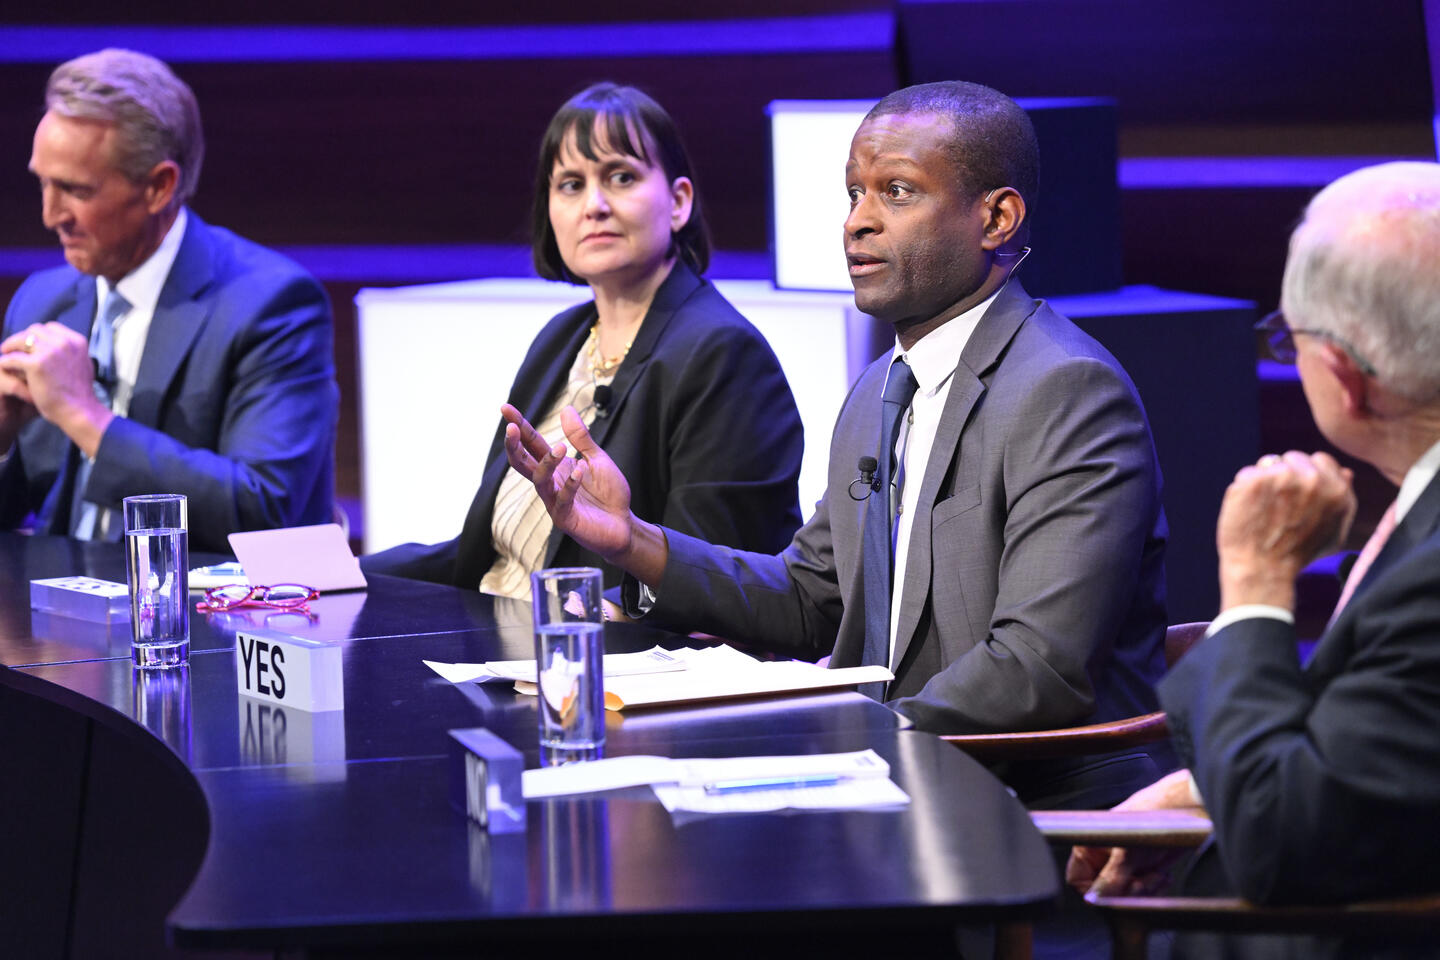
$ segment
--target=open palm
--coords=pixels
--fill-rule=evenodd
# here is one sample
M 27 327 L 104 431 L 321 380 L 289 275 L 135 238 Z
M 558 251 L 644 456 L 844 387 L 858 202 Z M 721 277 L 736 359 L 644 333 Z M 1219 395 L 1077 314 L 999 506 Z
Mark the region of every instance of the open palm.
M 569 456 L 563 444 L 549 445 L 516 408 L 506 403 L 500 411 L 507 422 L 505 444 L 507 458 L 513 468 L 533 483 L 556 528 L 607 559 L 621 553 L 631 544 L 630 489 L 624 474 L 595 442 L 573 407 L 567 407 L 561 415 L 562 429 L 579 457 Z

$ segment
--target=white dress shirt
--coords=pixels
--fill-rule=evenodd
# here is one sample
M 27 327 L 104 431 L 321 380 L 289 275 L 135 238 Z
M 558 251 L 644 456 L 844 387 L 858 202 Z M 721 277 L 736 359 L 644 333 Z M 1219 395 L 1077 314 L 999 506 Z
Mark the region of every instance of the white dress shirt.
M 109 408 L 118 416 L 126 416 L 133 393 L 149 330 L 160 296 L 178 253 L 188 220 L 187 210 L 183 206 L 156 250 L 140 265 L 114 285 L 131 307 L 115 320 L 113 346 L 116 381 Z M 122 520 L 117 509 L 102 506 L 95 520 L 95 539 L 111 539 Z M 105 277 L 96 276 L 96 313 L 91 323 L 97 322 L 112 285 Z
M 178 253 L 188 220 L 187 211 L 183 206 L 154 253 L 115 285 L 119 292 L 131 306 L 114 324 L 114 358 L 117 381 L 111 404 L 112 412 L 125 417 L 133 393 L 148 333 L 161 293 Z M 96 320 L 112 286 L 105 277 L 97 277 Z
M 897 462 L 896 480 L 900 502 L 894 533 L 894 570 L 891 603 L 889 657 L 892 667 L 896 642 L 896 629 L 903 599 L 904 576 L 912 528 L 911 521 L 917 505 L 926 467 L 961 353 L 984 314 L 999 293 L 998 289 L 989 298 L 926 335 L 907 351 L 897 342 L 891 357 L 904 357 L 916 379 L 918 386 L 907 415 L 903 420 L 896 442 Z

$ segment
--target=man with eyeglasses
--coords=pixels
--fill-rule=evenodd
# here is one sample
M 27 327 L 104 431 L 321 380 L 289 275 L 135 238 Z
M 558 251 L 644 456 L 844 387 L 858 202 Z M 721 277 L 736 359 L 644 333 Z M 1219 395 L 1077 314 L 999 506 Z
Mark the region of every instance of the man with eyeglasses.
M 1163 681 L 1159 691 L 1181 754 L 1190 766 L 1127 799 L 1123 807 L 1141 809 L 1203 804 L 1214 824 L 1213 840 L 1186 870 L 1182 893 L 1237 894 L 1258 903 L 1326 903 L 1434 892 L 1440 881 L 1440 573 L 1440 164 L 1393 162 L 1348 174 L 1315 196 L 1291 240 L 1279 314 L 1262 321 L 1276 357 L 1295 361 L 1315 423 L 1331 444 L 1372 465 L 1400 489 L 1350 572 L 1334 615 L 1307 664 L 1298 660 L 1293 623 L 1296 577 L 1305 564 L 1344 541 L 1356 509 L 1350 472 L 1325 453 L 1270 455 L 1239 472 L 1223 500 L 1218 525 L 1222 608 L 1209 633 Z M 1226 945 L 1192 934 L 1176 944 L 1185 956 L 1434 956 L 1434 943 L 1348 943 L 1310 938 L 1237 938 Z M 1121 895 L 1156 889 L 1166 881 L 1163 859 L 1132 851 L 1077 848 L 1068 877 L 1079 888 Z
M 93 540 L 118 540 L 124 531 L 119 503 L 127 496 L 161 491 L 189 497 L 190 544 L 193 549 L 228 551 L 229 532 L 327 522 L 333 502 L 333 442 L 338 412 L 329 306 L 321 286 L 292 261 L 203 221 L 186 206 L 198 184 L 204 145 L 193 91 L 162 62 L 134 51 L 109 49 L 70 60 L 51 73 L 29 163 L 40 189 L 42 219 L 59 237 L 68 264 L 27 277 L 8 307 L 0 349 L 0 527 Z

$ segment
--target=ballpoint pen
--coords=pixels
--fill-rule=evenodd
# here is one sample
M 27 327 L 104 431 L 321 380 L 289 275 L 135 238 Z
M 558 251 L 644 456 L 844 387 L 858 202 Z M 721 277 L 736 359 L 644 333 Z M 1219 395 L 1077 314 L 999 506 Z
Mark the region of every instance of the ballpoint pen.
M 834 774 L 814 774 L 793 776 L 752 778 L 714 781 L 704 784 L 704 791 L 710 795 L 720 795 L 761 790 L 801 788 L 836 785 L 847 778 Z

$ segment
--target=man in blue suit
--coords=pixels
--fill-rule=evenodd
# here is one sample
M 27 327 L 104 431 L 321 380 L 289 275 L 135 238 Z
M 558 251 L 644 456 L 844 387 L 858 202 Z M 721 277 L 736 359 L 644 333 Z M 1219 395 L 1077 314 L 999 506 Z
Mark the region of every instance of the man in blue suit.
M 1235 894 L 1262 904 L 1343 902 L 1440 891 L 1440 627 L 1440 276 L 1440 164 L 1392 163 L 1355 171 L 1318 193 L 1292 238 L 1282 291 L 1282 313 L 1266 319 L 1276 357 L 1295 361 L 1315 423 L 1336 447 L 1378 469 L 1399 491 L 1348 576 L 1340 603 L 1308 663 L 1297 657 L 1294 626 L 1295 578 L 1307 563 L 1345 538 L 1356 509 L 1350 472 L 1325 453 L 1270 455 L 1239 472 L 1223 500 L 1218 525 L 1222 609 L 1206 636 L 1159 686 L 1160 697 L 1187 768 L 1135 794 L 1121 807 L 1146 809 L 1203 804 L 1214 824 L 1213 838 L 1187 869 L 1180 889 L 1187 894 Z M 1226 938 L 1191 935 L 1177 941 L 1177 954 L 1200 957 L 1436 956 L 1434 935 L 1417 942 L 1274 937 Z M 1159 888 L 1165 881 L 1163 865 L 1147 852 L 1080 847 L 1070 862 L 1069 879 L 1077 887 L 1124 895 Z
M 61 64 L 50 78 L 29 164 L 41 187 L 43 221 L 61 240 L 68 265 L 28 277 L 7 308 L 0 355 L 0 527 L 13 528 L 31 522 L 36 532 L 115 541 L 123 533 L 122 498 L 161 491 L 188 495 L 191 547 L 226 551 L 226 536 L 233 531 L 322 522 L 330 520 L 333 500 L 333 443 L 338 407 L 329 306 L 322 288 L 295 263 L 219 228 L 209 226 L 184 206 L 196 191 L 204 149 L 198 108 L 192 91 L 159 60 L 131 51 L 108 49 Z

